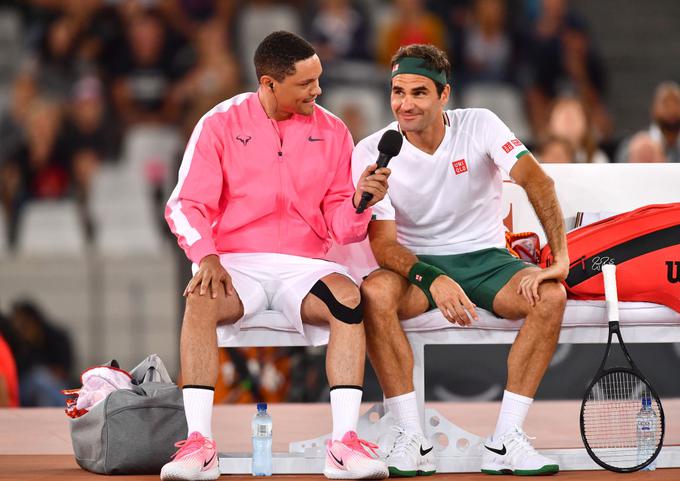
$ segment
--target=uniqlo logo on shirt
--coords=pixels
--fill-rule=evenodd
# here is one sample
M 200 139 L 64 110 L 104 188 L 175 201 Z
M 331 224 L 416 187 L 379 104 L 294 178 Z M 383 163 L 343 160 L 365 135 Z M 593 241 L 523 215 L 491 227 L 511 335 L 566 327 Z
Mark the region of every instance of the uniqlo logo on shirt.
M 510 142 L 506 142 L 502 147 L 502 148 L 506 153 L 510 153 L 514 148 L 515 146 Z
M 516 147 L 522 146 L 522 142 L 521 141 L 517 139 L 512 139 L 511 142 L 513 146 L 518 146 Z
M 465 159 L 461 159 L 452 162 L 453 167 L 456 175 L 466 172 L 468 170 Z

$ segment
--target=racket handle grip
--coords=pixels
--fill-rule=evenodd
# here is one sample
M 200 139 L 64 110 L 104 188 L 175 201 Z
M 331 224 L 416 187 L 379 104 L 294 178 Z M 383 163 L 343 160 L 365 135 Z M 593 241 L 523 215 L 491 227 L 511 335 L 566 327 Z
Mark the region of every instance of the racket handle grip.
M 612 264 L 602 265 L 602 269 L 604 284 L 607 316 L 609 322 L 619 321 L 618 299 L 616 277 L 616 265 Z

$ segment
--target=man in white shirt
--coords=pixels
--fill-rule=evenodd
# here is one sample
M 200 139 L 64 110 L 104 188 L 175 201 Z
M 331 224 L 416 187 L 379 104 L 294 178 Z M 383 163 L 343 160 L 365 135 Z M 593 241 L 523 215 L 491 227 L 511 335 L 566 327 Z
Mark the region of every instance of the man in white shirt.
M 381 268 L 370 274 L 361 286 L 369 356 L 384 391 L 386 408 L 396 418 L 401 430 L 387 459 L 391 475 L 410 476 L 434 473 L 436 465 L 431 443 L 423 436 L 412 379 L 413 355 L 399 320 L 413 317 L 437 307 L 450 322 L 464 326 L 475 323 L 477 305 L 507 319 L 526 319 L 508 356 L 508 377 L 496 430 L 485 442 L 482 471 L 491 474 L 550 474 L 559 471 L 557 463 L 535 452 L 521 426 L 556 346 L 566 300 L 565 290 L 559 282 L 567 276 L 569 264 L 563 220 L 552 182 L 522 143 L 496 115 L 485 109 L 444 110 L 450 95 L 448 80 L 450 67 L 445 53 L 431 45 L 412 45 L 399 49 L 392 61 L 391 107 L 397 121 L 361 141 L 354 150 L 352 162 L 355 182 L 364 168 L 376 158 L 378 141 L 386 129 L 397 129 L 405 136 L 401 152 L 393 159 L 389 193 L 374 206 L 374 219 L 369 226 L 370 245 Z M 512 257 L 506 249 L 501 210 L 502 172 L 524 188 L 544 228 L 556 260 L 546 270 Z

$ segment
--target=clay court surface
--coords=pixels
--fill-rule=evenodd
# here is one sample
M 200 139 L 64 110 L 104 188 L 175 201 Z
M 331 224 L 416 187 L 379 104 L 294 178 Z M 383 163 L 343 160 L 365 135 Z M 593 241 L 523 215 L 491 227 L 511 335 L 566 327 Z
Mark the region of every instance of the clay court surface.
M 79 468 L 73 459 L 67 418 L 60 409 L 1 409 L 0 414 L 0 481 L 29 480 L 33 481 L 104 480 L 104 476 L 86 472 Z M 534 444 L 538 448 L 563 448 L 582 447 L 578 427 L 579 401 L 538 401 L 533 406 L 525 425 L 528 434 L 537 437 Z M 287 451 L 288 442 L 312 438 L 330 431 L 330 408 L 324 404 L 272 404 L 269 409 L 274 421 L 274 451 Z M 243 452 L 249 450 L 249 424 L 254 408 L 249 405 L 223 405 L 216 408 L 213 418 L 214 433 L 220 452 Z M 471 433 L 487 435 L 493 429 L 498 410 L 499 403 L 427 403 Z M 680 481 L 680 468 L 628 474 L 619 474 L 602 471 L 563 471 L 553 478 L 564 481 L 609 480 L 634 481 L 639 480 Z M 665 445 L 680 445 L 680 399 L 664 400 L 667 421 Z M 479 474 L 439 474 L 432 478 L 417 478 L 439 480 L 491 480 L 500 478 Z M 277 475 L 275 479 L 321 480 L 326 478 L 320 475 Z M 157 475 L 147 476 L 115 476 L 114 480 L 144 480 L 159 479 Z M 223 475 L 221 479 L 240 480 L 252 480 L 252 476 L 234 475 Z M 363 411 L 367 410 L 370 405 L 363 405 Z

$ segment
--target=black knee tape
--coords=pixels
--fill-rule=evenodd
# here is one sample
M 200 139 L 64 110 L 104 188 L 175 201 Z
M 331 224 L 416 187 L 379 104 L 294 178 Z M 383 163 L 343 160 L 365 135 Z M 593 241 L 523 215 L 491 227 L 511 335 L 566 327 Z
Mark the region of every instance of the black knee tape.
M 309 292 L 319 298 L 328 308 L 330 312 L 334 317 L 342 322 L 349 324 L 358 324 L 362 322 L 363 314 L 362 303 L 353 308 L 350 308 L 342 304 L 336 299 L 331 291 L 323 281 L 319 280 L 314 285 Z

